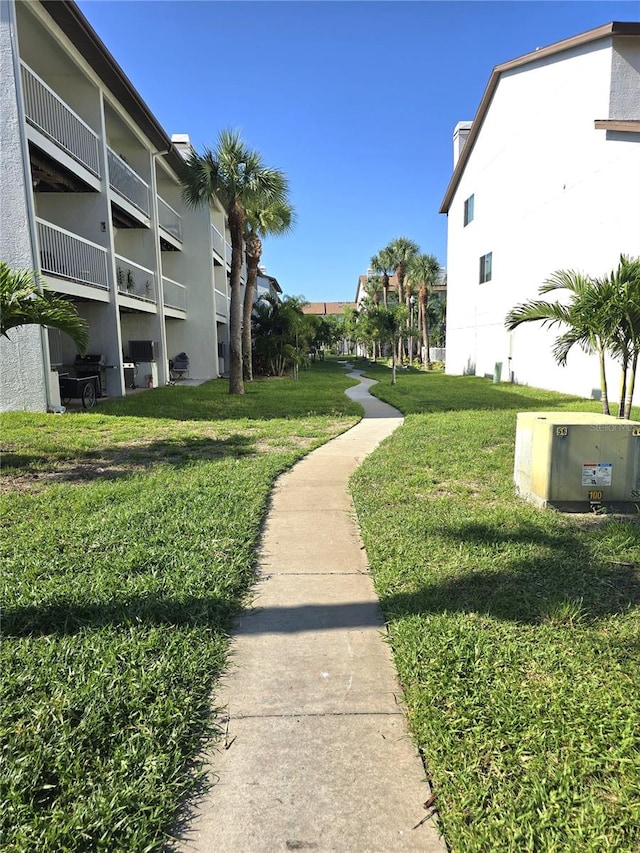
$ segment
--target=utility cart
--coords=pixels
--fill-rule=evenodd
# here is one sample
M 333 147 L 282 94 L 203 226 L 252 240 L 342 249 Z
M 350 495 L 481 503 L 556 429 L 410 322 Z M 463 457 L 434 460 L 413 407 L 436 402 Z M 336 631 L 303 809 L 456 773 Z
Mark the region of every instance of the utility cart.
M 90 409 L 94 407 L 97 399 L 101 392 L 100 378 L 98 374 L 79 377 L 73 377 L 68 374 L 60 373 L 59 378 L 60 396 L 64 405 L 68 405 L 71 399 L 80 399 L 82 403 L 83 408 Z

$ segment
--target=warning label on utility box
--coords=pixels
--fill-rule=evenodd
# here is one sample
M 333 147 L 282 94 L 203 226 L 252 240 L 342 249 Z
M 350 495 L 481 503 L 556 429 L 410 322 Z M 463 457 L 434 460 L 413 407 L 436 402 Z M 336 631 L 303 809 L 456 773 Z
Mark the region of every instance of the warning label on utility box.
M 612 463 L 583 463 L 582 468 L 582 486 L 610 486 L 612 481 Z

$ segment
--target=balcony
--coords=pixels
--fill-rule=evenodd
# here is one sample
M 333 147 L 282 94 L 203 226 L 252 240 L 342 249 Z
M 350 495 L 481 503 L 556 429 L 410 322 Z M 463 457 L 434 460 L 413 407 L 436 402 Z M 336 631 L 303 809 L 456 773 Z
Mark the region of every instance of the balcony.
M 107 251 L 98 245 L 36 217 L 41 267 L 43 273 L 51 275 L 102 290 L 109 290 Z
M 116 261 L 116 277 L 118 294 L 153 305 L 157 302 L 155 275 L 153 271 L 119 255 L 115 255 Z
M 224 238 L 220 231 L 214 226 L 216 225 L 211 225 L 212 237 L 212 241 L 213 249 L 219 257 L 223 260 L 225 259 L 225 243 Z
M 149 186 L 113 149 L 107 148 L 109 180 L 109 186 L 126 201 L 148 218 L 150 213 L 149 192 Z
M 163 276 L 163 301 L 165 307 L 181 311 L 186 312 L 186 290 L 185 286 L 169 278 Z
M 22 85 L 27 122 L 96 177 L 100 178 L 99 155 L 99 139 L 97 134 L 39 77 L 25 64 L 21 62 Z
M 182 221 L 182 217 L 166 202 L 158 195 L 158 214 L 160 227 L 177 241 L 182 242 L 183 238 Z

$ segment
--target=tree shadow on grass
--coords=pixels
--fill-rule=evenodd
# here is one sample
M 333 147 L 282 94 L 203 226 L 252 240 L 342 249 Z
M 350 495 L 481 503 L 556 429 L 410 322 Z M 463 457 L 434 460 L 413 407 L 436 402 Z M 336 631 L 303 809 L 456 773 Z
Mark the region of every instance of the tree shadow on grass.
M 470 547 L 477 546 L 482 567 L 475 570 L 468 565 L 457 573 L 453 571 L 445 578 L 422 586 L 414 591 L 382 596 L 381 603 L 384 611 L 391 617 L 409 614 L 456 612 L 475 613 L 524 624 L 582 624 L 625 612 L 640 605 L 640 564 L 594 557 L 584 541 L 569 529 L 549 533 L 531 524 L 522 523 L 515 529 L 502 529 L 496 526 L 468 523 L 440 532 L 458 546 L 463 542 L 468 554 Z M 486 568 L 489 549 L 494 568 Z M 513 555 L 513 546 L 522 545 L 520 553 Z
M 93 482 L 98 479 L 119 479 L 160 464 L 178 468 L 188 465 L 195 461 L 211 461 L 255 455 L 257 451 L 254 439 L 241 433 L 234 433 L 223 439 L 217 439 L 205 437 L 189 437 L 181 439 L 160 439 L 148 442 L 139 442 L 98 449 L 75 450 L 67 458 L 63 453 L 53 457 L 50 453 L 3 453 L 3 482 L 5 491 L 27 485 L 32 486 L 36 482 Z
M 2 632 L 5 637 L 70 636 L 86 630 L 97 630 L 107 627 L 137 627 L 168 626 L 192 628 L 203 627 L 223 630 L 229 627 L 231 617 L 238 609 L 237 602 L 223 597 L 209 596 L 198 597 L 192 596 L 175 597 L 150 594 L 106 600 L 83 604 L 61 601 L 40 605 L 9 607 L 2 611 Z

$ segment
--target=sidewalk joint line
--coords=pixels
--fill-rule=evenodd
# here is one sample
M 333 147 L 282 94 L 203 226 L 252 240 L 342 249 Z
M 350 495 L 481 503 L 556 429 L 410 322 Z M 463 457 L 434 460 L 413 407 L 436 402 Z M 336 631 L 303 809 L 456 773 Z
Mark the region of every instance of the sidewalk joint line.
M 386 717 L 397 716 L 404 717 L 403 711 L 399 709 L 394 711 L 339 711 L 317 712 L 284 713 L 278 714 L 250 714 L 246 715 L 238 714 L 228 717 L 228 722 L 235 720 L 270 719 L 285 719 L 308 718 L 335 717 Z

